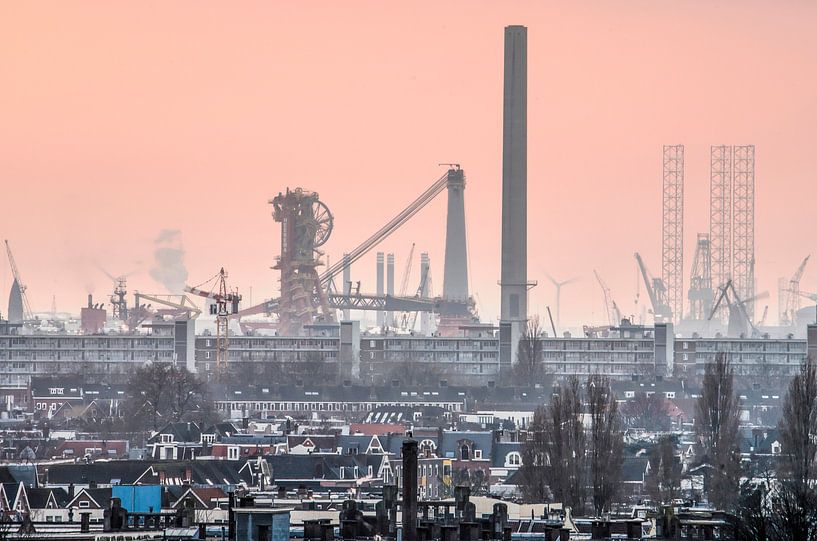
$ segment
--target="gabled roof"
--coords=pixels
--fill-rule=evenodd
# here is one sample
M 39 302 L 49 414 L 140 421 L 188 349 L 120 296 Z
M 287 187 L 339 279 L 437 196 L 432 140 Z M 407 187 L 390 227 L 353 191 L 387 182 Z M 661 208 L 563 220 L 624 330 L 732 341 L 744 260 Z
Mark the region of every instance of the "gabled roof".
M 31 509 L 52 509 L 63 508 L 69 500 L 67 491 L 62 488 L 30 488 L 26 491 L 28 498 L 29 505 Z
M 624 482 L 643 482 L 649 461 L 646 456 L 640 456 L 636 457 L 625 457 L 622 464 L 621 481 Z
M 37 464 L 9 464 L 0 466 L 0 483 L 15 483 L 23 482 L 28 486 L 37 486 Z
M 84 379 L 80 376 L 75 376 L 65 375 L 58 377 L 32 377 L 30 385 L 32 396 L 36 398 L 62 400 L 72 400 L 82 399 Z
M 335 452 L 337 447 L 337 441 L 336 436 L 332 435 L 319 434 L 313 434 L 309 435 L 291 435 L 287 436 L 287 444 L 289 449 L 299 446 L 303 446 L 307 448 L 312 448 L 316 452 L 322 451 L 329 452 Z
M 197 509 L 214 509 L 219 505 L 213 500 L 225 500 L 228 496 L 221 488 L 215 487 L 188 487 L 183 492 L 177 496 L 171 505 L 172 509 L 182 505 L 185 499 L 191 497 L 195 500 Z
M 354 479 L 354 468 L 358 467 L 358 477 L 365 476 L 370 464 L 376 472 L 381 462 L 383 455 L 361 455 L 289 454 L 271 455 L 265 457 L 270 466 L 273 478 L 276 482 L 283 480 L 309 480 L 328 479 L 339 480 L 343 474 L 343 479 Z
M 89 464 L 56 464 L 49 466 L 47 473 L 47 483 L 66 485 L 72 483 L 76 485 L 87 485 L 93 482 L 100 485 L 112 484 L 112 479 L 120 484 L 134 484 L 139 477 L 144 473 L 150 462 L 133 460 L 123 460 L 121 461 L 99 461 Z
M 162 428 L 148 440 L 148 444 L 157 443 L 161 441 L 161 436 L 164 435 L 172 434 L 174 442 L 178 443 L 193 442 L 197 443 L 201 441 L 201 436 L 202 432 L 198 424 L 194 422 L 177 422 L 175 423 L 169 423 Z
M 91 503 L 92 508 L 98 509 L 102 509 L 106 507 L 111 499 L 112 495 L 112 488 L 86 488 L 78 491 L 75 496 L 66 503 L 65 507 L 79 507 L 77 502 L 86 500 Z

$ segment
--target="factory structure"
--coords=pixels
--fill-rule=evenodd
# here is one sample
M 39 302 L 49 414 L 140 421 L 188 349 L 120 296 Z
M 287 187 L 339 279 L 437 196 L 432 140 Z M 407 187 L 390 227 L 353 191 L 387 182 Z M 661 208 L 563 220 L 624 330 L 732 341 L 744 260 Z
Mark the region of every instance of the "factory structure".
M 107 309 L 90 296 L 75 328 L 47 329 L 32 312 L 8 240 L 7 255 L 14 278 L 5 319 L 0 324 L 0 385 L 25 385 L 32 376 L 49 373 L 124 374 L 146 362 L 175 362 L 214 379 L 232 369 L 275 363 L 323 362 L 337 381 L 388 385 L 393 366 L 408 362 L 453 384 L 491 385 L 500 383 L 511 371 L 530 318 L 528 292 L 535 284 L 527 275 L 527 28 L 518 25 L 505 28 L 501 218 L 500 319 L 498 324 L 481 323 L 469 285 L 466 219 L 466 170 L 459 164 L 445 164 L 445 173 L 378 230 L 330 265 L 324 251 L 337 225 L 330 203 L 306 187 L 288 187 L 270 200 L 273 221 L 280 225 L 280 254 L 271 266 L 279 273 L 280 295 L 249 307 L 241 305 L 242 297 L 230 289 L 224 268 L 206 282 L 175 295 L 134 292 L 129 304 L 126 278 L 116 276 Z M 802 309 L 802 299 L 817 300 L 817 296 L 799 289 L 808 258 L 777 286 L 781 302 L 778 327 L 765 324 L 768 308 L 759 304 L 768 294 L 758 293 L 755 281 L 755 149 L 754 145 L 712 146 L 710 160 L 710 230 L 698 233 L 688 281 L 684 281 L 684 145 L 663 146 L 661 275 L 653 276 L 639 253 L 634 261 L 648 297 L 651 320 L 635 322 L 623 317 L 611 291 L 597 272 L 607 319 L 604 326 L 586 326 L 581 337 L 558 331 L 552 318 L 542 334 L 541 360 L 547 373 L 556 377 L 600 373 L 619 379 L 696 379 L 718 352 L 729 352 L 737 373 L 757 379 L 786 378 L 796 373 L 810 346 L 817 347 L 817 336 L 806 336 L 806 324 L 814 321 L 814 306 Z M 432 262 L 427 252 L 419 253 L 419 280 L 409 283 L 415 253 L 413 244 L 401 280 L 397 280 L 395 254 L 378 251 L 378 245 L 444 192 L 447 198 L 442 292 L 434 296 L 431 281 Z M 375 287 L 354 280 L 353 268 L 368 254 L 376 255 Z M 206 312 L 216 320 L 215 332 L 195 328 L 201 311 L 190 297 L 206 298 Z M 366 330 L 353 315 L 373 311 L 376 327 Z

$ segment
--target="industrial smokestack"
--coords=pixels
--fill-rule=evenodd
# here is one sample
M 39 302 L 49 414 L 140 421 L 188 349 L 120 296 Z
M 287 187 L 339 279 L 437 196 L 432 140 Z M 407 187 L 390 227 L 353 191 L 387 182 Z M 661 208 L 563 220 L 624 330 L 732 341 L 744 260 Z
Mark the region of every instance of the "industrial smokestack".
M 464 200 L 465 176 L 462 170 L 457 167 L 448 170 L 447 186 L 448 198 L 445 251 L 443 293 L 445 299 L 464 301 L 468 299 L 468 276 Z
M 403 508 L 402 522 L 403 524 L 403 533 L 402 537 L 403 541 L 417 541 L 417 504 L 418 496 L 417 492 L 418 478 L 418 444 L 416 440 L 412 439 L 405 439 L 402 444 L 403 480 L 402 494 Z
M 351 265 L 349 255 L 348 253 L 343 253 L 343 287 L 342 291 L 345 296 L 349 296 L 351 293 Z M 342 316 L 344 321 L 350 321 L 350 311 L 348 308 L 343 310 Z
M 92 294 L 88 294 L 88 302 L 87 306 L 88 308 L 92 308 L 93 304 L 93 299 Z
M 24 313 L 22 295 L 22 291 L 17 280 L 15 279 L 10 290 L 7 316 L 9 323 L 22 323 L 24 318 Z
M 429 255 L 426 251 L 420 254 L 420 297 L 427 298 L 429 297 L 430 273 L 430 260 Z M 427 312 L 421 312 L 419 315 L 421 324 L 420 325 L 420 330 L 423 335 L 429 335 L 431 331 L 430 319 Z
M 389 253 L 386 257 L 386 294 L 393 297 L 395 293 L 394 283 L 395 263 L 395 257 L 393 253 Z M 386 325 L 390 327 L 394 327 L 394 312 L 390 311 L 386 313 Z
M 503 161 L 502 198 L 501 294 L 500 349 L 500 361 L 506 368 L 510 367 L 520 337 L 527 320 L 527 140 L 527 28 L 523 26 L 509 26 L 505 28 L 504 54 Z
M 385 294 L 384 287 L 384 252 L 377 252 L 376 257 L 376 294 L 381 297 Z M 377 311 L 377 324 L 379 327 L 383 327 L 385 323 L 385 312 L 381 311 Z

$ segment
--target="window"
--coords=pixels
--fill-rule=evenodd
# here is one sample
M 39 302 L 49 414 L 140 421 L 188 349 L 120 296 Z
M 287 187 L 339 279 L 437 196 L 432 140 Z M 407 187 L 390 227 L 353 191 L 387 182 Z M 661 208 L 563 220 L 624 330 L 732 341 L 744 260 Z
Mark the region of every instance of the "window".
M 89 508 L 90 506 L 90 502 L 86 500 L 82 500 L 84 501 L 79 501 L 78 504 L 79 508 Z
M 482 450 L 475 450 L 474 453 L 474 458 L 477 459 L 482 459 Z
M 512 451 L 506 455 L 505 464 L 506 467 L 517 467 L 521 466 L 522 462 L 520 452 Z
M 460 459 L 464 461 L 470 460 L 470 451 L 469 446 L 465 444 L 461 446 L 460 453 Z
M 230 446 L 232 447 L 228 447 L 227 454 L 228 461 L 229 460 L 237 460 L 239 457 L 239 447 L 237 446 Z
M 419 448 L 421 454 L 419 455 L 429 458 L 435 453 L 436 447 L 435 443 L 429 439 L 425 439 L 421 441 Z

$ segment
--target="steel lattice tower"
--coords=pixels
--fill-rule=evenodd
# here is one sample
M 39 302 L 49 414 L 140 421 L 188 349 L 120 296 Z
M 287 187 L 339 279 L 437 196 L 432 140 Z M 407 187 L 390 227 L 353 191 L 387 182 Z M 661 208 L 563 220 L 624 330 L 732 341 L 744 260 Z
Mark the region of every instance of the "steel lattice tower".
M 663 209 L 662 232 L 662 278 L 666 288 L 667 302 L 672 312 L 673 321 L 678 322 L 682 319 L 683 313 L 683 203 L 684 181 L 684 145 L 663 146 Z
M 754 263 L 755 259 L 754 226 L 755 180 L 755 148 L 753 144 L 743 146 L 735 146 L 733 152 L 733 275 L 735 288 L 741 299 L 746 300 L 754 298 Z M 754 320 L 754 303 L 750 301 L 745 306 L 750 319 Z
M 689 305 L 689 319 L 697 321 L 705 321 L 709 316 L 712 308 L 714 291 L 712 287 L 711 272 L 711 247 L 710 236 L 705 233 L 697 235 L 696 251 L 694 255 L 690 278 L 690 288 L 688 293 Z
M 733 150 L 731 146 L 711 146 L 710 167 L 710 239 L 712 286 L 716 290 L 732 278 L 732 161 Z M 725 306 L 719 309 L 717 317 L 720 321 L 725 321 L 728 314 Z

